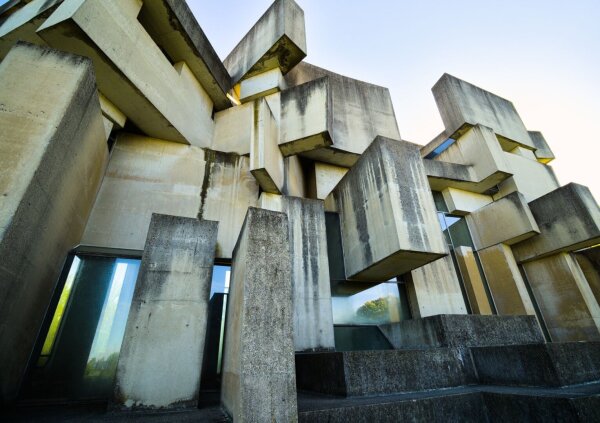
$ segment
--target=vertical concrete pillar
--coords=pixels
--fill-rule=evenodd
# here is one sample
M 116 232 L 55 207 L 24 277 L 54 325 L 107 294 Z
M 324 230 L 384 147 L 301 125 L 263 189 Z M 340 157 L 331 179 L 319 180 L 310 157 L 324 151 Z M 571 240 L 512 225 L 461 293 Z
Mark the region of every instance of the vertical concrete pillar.
M 58 277 L 68 252 L 79 243 L 106 167 L 108 152 L 101 110 L 91 60 L 51 49 L 18 42 L 0 64 L 0 401 L 11 401 L 16 395 Z
M 256 421 L 297 422 L 297 407 L 295 375 L 291 273 L 288 231 L 288 220 L 285 214 L 251 207 L 248 211 L 239 239 L 234 250 L 230 292 L 228 304 L 222 387 L 222 403 L 235 422 Z
M 218 222 L 165 215 L 153 214 L 135 289 L 118 365 L 115 386 L 115 406 L 122 409 L 143 408 L 173 408 L 197 405 L 207 322 L 208 303 L 217 238 Z
M 582 341 L 600 341 L 600 307 L 593 294 L 577 261 L 569 253 L 560 253 L 555 255 L 522 264 L 549 333 L 553 342 Z
M 461 246 L 454 249 L 456 258 L 462 277 L 467 295 L 473 314 L 491 315 L 492 311 L 476 260 L 473 250 L 469 247 Z

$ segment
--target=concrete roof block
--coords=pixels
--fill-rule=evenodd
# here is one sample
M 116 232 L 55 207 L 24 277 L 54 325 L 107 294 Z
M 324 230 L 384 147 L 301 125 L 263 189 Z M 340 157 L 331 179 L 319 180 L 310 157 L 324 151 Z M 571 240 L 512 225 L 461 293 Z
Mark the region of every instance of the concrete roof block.
M 407 272 L 446 255 L 448 251 L 438 223 L 433 200 L 418 146 L 407 142 L 377 137 L 353 167 L 346 174 L 328 197 L 333 199 L 339 212 L 346 273 L 348 279 L 368 281 L 386 281 L 393 277 Z
M 577 184 L 571 183 L 555 190 L 529 203 L 529 207 L 540 229 L 540 235 L 512 246 L 516 260 L 522 262 L 544 257 L 561 252 L 573 251 L 600 243 L 600 208 L 587 187 Z
M 444 74 L 432 89 L 433 94 L 446 129 L 446 133 L 449 137 L 457 139 L 470 127 L 477 124 L 481 124 L 492 128 L 502 142 L 509 145 L 515 146 L 519 144 L 531 149 L 535 147 L 525 127 L 512 102 L 448 74 Z
M 542 163 L 547 164 L 552 161 L 555 157 L 550 147 L 546 141 L 542 133 L 538 131 L 529 131 L 529 134 L 536 149 L 534 153 L 538 161 Z
M 244 79 L 272 69 L 279 68 L 284 75 L 306 56 L 306 42 L 304 18 L 304 11 L 292 0 L 276 0 L 231 52 L 224 61 L 225 66 L 229 72 L 234 84 Z
M 466 217 L 468 223 L 472 233 L 474 243 L 477 250 L 483 249 L 501 243 L 511 245 L 517 243 L 540 233 L 540 230 L 527 204 L 525 197 L 520 192 L 515 192 L 498 200 L 475 211 Z

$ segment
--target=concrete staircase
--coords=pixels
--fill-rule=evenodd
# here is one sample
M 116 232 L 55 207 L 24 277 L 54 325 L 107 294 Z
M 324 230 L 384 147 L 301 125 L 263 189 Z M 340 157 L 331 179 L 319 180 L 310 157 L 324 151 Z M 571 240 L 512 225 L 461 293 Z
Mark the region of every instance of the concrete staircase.
M 404 421 L 441 422 L 572 421 L 585 422 L 600 421 L 600 342 L 546 343 L 533 317 L 473 316 L 437 316 L 380 328 L 396 350 L 296 354 L 296 369 L 298 392 L 299 420 L 309 422 L 391 422 Z

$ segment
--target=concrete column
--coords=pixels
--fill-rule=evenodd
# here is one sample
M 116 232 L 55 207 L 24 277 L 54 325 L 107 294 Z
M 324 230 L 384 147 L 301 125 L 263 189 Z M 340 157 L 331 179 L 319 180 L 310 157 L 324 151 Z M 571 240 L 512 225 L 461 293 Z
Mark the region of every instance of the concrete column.
M 0 341 L 0 400 L 10 401 L 15 397 L 60 272 L 68 252 L 79 243 L 107 163 L 108 149 L 91 60 L 62 52 L 18 42 L 0 64 Z
M 285 214 L 261 209 L 249 208 L 238 242 L 234 251 L 230 291 L 228 304 L 222 387 L 222 403 L 235 422 L 260 421 L 297 422 L 297 409 L 293 331 L 292 291 L 288 230 L 288 220 Z
M 577 261 L 569 253 L 560 253 L 546 258 L 529 262 L 522 264 L 551 338 L 555 342 L 580 341 L 600 341 L 600 307 L 593 294 Z
M 172 408 L 197 406 L 207 321 L 208 304 L 217 237 L 218 222 L 164 215 L 153 214 L 126 328 L 117 370 L 114 399 L 116 407 L 124 409 L 143 408 Z
M 472 248 L 461 246 L 454 249 L 459 269 L 461 273 L 467 295 L 473 314 L 491 315 L 492 311 L 479 270 Z

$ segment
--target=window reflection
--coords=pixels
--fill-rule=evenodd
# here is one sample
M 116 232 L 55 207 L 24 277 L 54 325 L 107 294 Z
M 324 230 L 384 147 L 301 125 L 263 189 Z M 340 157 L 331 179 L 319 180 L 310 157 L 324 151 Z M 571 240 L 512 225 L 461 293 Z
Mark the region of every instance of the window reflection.
M 372 325 L 397 322 L 401 321 L 400 300 L 400 295 L 397 283 L 382 283 L 348 296 L 332 296 L 332 302 L 333 318 L 334 324 L 354 324 L 363 325 L 368 324 Z

